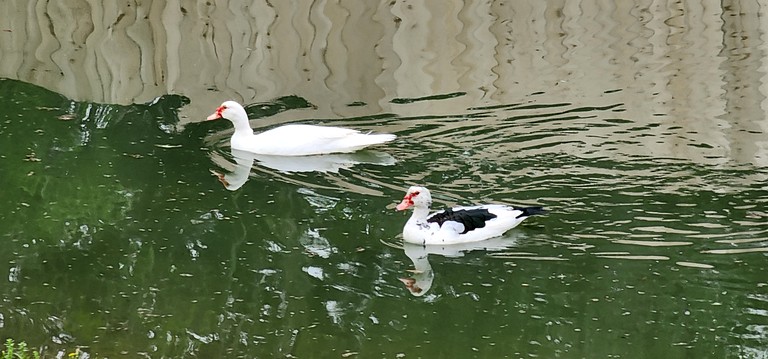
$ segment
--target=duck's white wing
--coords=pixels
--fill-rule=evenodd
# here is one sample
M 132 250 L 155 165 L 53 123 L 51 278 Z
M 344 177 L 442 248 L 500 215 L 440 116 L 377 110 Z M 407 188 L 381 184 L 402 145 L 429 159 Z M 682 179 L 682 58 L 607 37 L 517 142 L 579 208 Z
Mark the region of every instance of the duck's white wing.
M 343 153 L 356 151 L 371 145 L 387 142 L 394 139 L 396 135 L 384 134 L 364 134 L 356 130 L 337 127 L 331 127 L 297 124 L 289 124 L 255 135 L 250 146 L 251 151 L 263 154 L 289 156 L 293 156 L 336 153 Z

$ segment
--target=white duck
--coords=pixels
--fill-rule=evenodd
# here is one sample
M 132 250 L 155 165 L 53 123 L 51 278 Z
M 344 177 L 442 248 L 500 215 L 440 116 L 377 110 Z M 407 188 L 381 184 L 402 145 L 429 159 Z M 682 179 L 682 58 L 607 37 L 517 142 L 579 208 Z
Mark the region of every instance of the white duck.
M 397 205 L 396 210 L 403 210 L 413 207 L 413 214 L 404 226 L 403 233 L 404 242 L 414 243 L 424 245 L 465 243 L 480 241 L 499 236 L 513 228 L 532 215 L 545 213 L 542 207 L 514 207 L 506 205 L 492 204 L 467 207 L 456 207 L 430 214 L 430 207 L 432 200 L 430 192 L 424 187 L 414 186 L 409 188 L 401 203 Z
M 254 134 L 245 110 L 240 104 L 234 101 L 226 101 L 212 114 L 206 120 L 212 120 L 223 118 L 227 119 L 233 123 L 235 131 L 231 138 L 230 142 L 233 149 L 266 155 L 297 156 L 353 152 L 372 145 L 379 144 L 394 140 L 397 136 L 390 134 L 367 134 L 351 129 L 300 124 L 288 124 L 258 134 Z

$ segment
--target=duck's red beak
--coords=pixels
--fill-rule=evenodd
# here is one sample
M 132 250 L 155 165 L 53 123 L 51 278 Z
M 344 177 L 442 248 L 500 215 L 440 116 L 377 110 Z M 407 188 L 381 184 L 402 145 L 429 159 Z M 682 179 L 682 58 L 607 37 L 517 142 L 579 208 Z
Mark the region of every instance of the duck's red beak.
M 414 204 L 410 196 L 406 196 L 401 202 L 401 203 L 396 206 L 396 210 L 400 211 L 405 210 L 409 208 Z
M 223 106 L 222 108 L 221 106 L 217 108 L 216 112 L 215 112 L 209 116 L 208 116 L 206 120 L 211 121 L 211 120 L 215 120 L 221 118 L 222 118 L 222 116 L 221 114 L 223 110 Z
M 413 199 L 412 198 L 417 195 L 418 195 L 418 192 L 413 192 L 415 193 L 410 193 L 406 194 L 401 202 L 401 203 L 396 206 L 396 210 L 401 211 L 409 208 L 414 205 Z

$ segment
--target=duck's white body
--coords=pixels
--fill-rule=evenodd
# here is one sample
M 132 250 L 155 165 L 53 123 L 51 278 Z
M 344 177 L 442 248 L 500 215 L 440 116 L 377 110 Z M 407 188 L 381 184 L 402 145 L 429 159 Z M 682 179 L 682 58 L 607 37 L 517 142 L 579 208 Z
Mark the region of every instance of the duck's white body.
M 425 245 L 466 243 L 480 241 L 500 236 L 509 230 L 515 227 L 531 215 L 545 213 L 541 207 L 531 207 L 519 208 L 506 205 L 492 204 L 467 207 L 456 207 L 430 214 L 431 194 L 425 187 L 410 187 L 401 203 L 397 207 L 398 211 L 413 207 L 413 213 L 403 229 L 403 238 L 405 242 Z
M 390 134 L 366 134 L 356 130 L 344 128 L 297 124 L 284 125 L 258 134 L 254 134 L 244 108 L 235 101 L 225 101 L 213 114 L 209 116 L 208 120 L 223 118 L 230 120 L 234 125 L 235 131 L 230 140 L 231 148 L 265 155 L 288 156 L 302 156 L 335 153 L 347 153 L 356 151 L 372 145 L 393 141 L 397 136 Z

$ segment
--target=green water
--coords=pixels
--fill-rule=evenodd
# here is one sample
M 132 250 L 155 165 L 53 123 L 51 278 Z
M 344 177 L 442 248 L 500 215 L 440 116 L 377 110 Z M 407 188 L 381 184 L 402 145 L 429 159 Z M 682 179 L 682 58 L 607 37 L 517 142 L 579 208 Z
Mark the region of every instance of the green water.
M 237 172 L 236 159 L 227 147 L 228 121 L 178 125 L 177 111 L 190 101 L 181 96 L 167 95 L 151 103 L 125 106 L 75 102 L 28 83 L 0 79 L 0 224 L 0 278 L 0 337 L 24 340 L 51 356 L 81 347 L 93 357 L 211 358 L 340 357 L 632 358 L 637 357 L 682 358 L 764 357 L 768 347 L 768 283 L 765 272 L 768 249 L 768 169 L 746 164 L 711 165 L 616 152 L 616 159 L 559 150 L 559 146 L 580 141 L 579 128 L 625 124 L 620 100 L 581 107 L 567 103 L 533 103 L 474 109 L 454 116 L 401 117 L 390 115 L 309 122 L 350 126 L 365 130 L 401 126 L 396 143 L 357 155 L 356 160 L 389 158 L 396 163 L 371 161 L 333 172 L 287 172 L 258 163 L 239 172 L 249 174 L 234 191 L 224 187 L 216 175 Z M 483 202 L 541 205 L 551 210 L 546 216 L 532 218 L 500 240 L 465 248 L 404 247 L 398 236 L 407 217 L 393 209 L 411 183 L 430 186 L 437 206 Z M 250 108 L 256 119 L 308 107 L 301 97 L 286 97 Z M 635 129 L 638 138 L 667 130 L 649 126 Z M 412 277 L 422 290 L 412 294 L 400 279 Z M 554 122 L 566 123 L 555 132 L 530 130 Z M 472 122 L 498 117 L 494 125 Z

